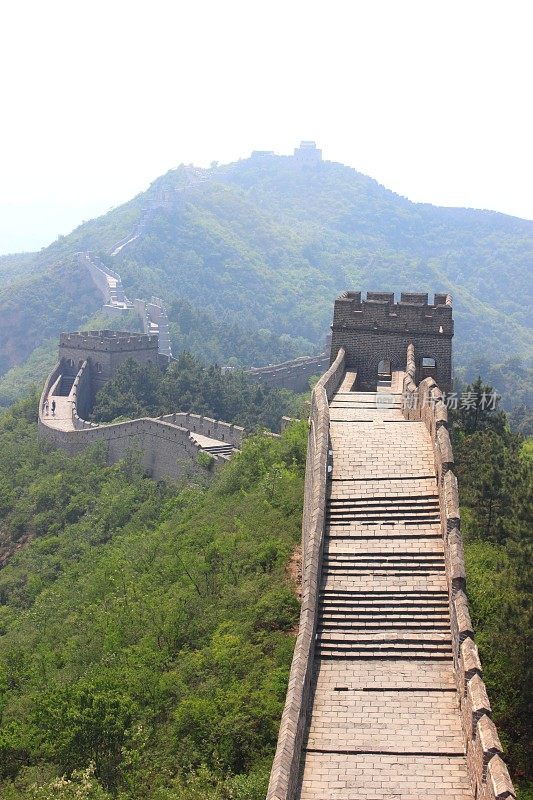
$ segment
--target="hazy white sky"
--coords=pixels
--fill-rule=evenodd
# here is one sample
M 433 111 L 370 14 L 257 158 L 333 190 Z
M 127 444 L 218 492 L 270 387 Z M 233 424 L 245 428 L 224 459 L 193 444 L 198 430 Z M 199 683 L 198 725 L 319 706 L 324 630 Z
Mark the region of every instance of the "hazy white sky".
M 494 209 L 533 220 L 532 112 L 533 8 L 527 0 L 251 0 L 103 0 L 5 1 L 0 9 L 0 253 L 41 247 L 81 222 L 131 198 L 156 177 L 182 162 L 206 166 L 213 160 L 228 162 L 248 155 L 253 148 L 288 153 L 303 139 L 315 139 L 328 159 L 347 163 L 414 201 Z

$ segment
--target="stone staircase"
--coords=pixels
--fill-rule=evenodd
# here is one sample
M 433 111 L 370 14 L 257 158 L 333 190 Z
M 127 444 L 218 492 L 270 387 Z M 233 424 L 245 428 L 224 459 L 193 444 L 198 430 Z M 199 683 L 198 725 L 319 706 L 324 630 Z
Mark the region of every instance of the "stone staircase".
M 406 421 L 401 412 L 401 396 L 388 386 L 375 393 L 348 392 L 346 380 L 330 403 L 331 462 L 313 667 L 312 706 L 303 746 L 300 780 L 296 797 L 300 800 L 422 800 L 428 798 L 472 800 L 453 667 L 449 602 L 432 445 L 423 423 Z
M 202 446 L 202 450 L 209 453 L 213 455 L 217 455 L 230 456 L 236 451 L 235 447 L 231 444 L 221 444 L 219 445 L 206 445 Z

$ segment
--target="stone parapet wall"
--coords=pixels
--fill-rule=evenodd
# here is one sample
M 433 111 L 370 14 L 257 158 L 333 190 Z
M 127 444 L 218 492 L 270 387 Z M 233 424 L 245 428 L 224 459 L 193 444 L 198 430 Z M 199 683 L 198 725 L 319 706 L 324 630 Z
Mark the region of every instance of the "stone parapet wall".
M 190 413 L 182 412 L 177 412 L 172 414 L 162 416 L 160 419 L 185 428 L 191 432 L 200 434 L 204 436 L 226 442 L 232 445 L 237 449 L 241 448 L 245 432 L 243 428 L 237 425 Z
M 72 403 L 72 420 L 73 424 L 76 429 L 85 429 L 90 427 L 94 427 L 94 423 L 89 422 L 85 418 L 89 413 L 90 400 L 92 395 L 90 367 L 86 359 L 81 366 L 77 374 L 69 394 L 69 398 Z
M 280 727 L 277 747 L 270 778 L 267 800 L 291 800 L 294 796 L 298 778 L 303 739 L 308 711 L 317 620 L 319 583 L 324 539 L 327 471 L 329 444 L 329 401 L 341 382 L 345 367 L 344 351 L 340 350 L 330 368 L 317 383 L 312 394 L 310 421 L 305 478 L 302 532 L 302 600 L 299 629 L 294 652 L 285 704 Z
M 297 392 L 302 392 L 309 389 L 309 380 L 312 376 L 323 373 L 329 366 L 330 361 L 329 354 L 324 354 L 318 356 L 298 358 L 281 364 L 249 369 L 245 372 L 254 382 L 269 387 L 290 389 Z
M 131 451 L 138 451 L 142 466 L 147 473 L 157 480 L 165 478 L 177 479 L 203 470 L 197 464 L 197 456 L 202 448 L 193 441 L 188 430 L 157 419 L 147 418 L 140 418 L 135 420 L 108 425 L 94 425 L 87 423 L 89 427 L 82 427 L 69 431 L 63 431 L 49 427 L 43 420 L 39 419 L 39 430 L 43 438 L 72 455 L 76 455 L 97 442 L 104 442 L 106 446 L 108 463 L 112 464 L 123 458 Z M 215 457 L 215 465 L 226 463 L 226 459 Z
M 60 348 L 68 348 L 74 350 L 81 350 L 88 349 L 101 352 L 143 352 L 147 350 L 157 350 L 158 343 L 157 335 L 152 335 L 105 330 L 101 331 L 90 331 L 67 333 L 60 333 Z
M 39 404 L 39 422 L 44 414 L 44 407 L 52 388 L 61 376 L 61 363 L 58 361 L 53 368 L 46 380 L 41 393 Z
M 495 726 L 491 719 L 491 707 L 482 675 L 482 668 L 475 642 L 466 593 L 466 575 L 463 544 L 460 527 L 459 494 L 452 448 L 448 428 L 448 416 L 442 393 L 432 378 L 426 378 L 417 386 L 415 382 L 416 360 L 413 343 L 407 347 L 406 370 L 403 387 L 404 395 L 404 415 L 406 419 L 424 422 L 429 432 L 433 447 L 441 511 L 441 523 L 450 600 L 450 611 L 455 671 L 470 779 L 475 800 L 502 800 L 516 797 L 507 768 L 503 760 L 503 751 Z

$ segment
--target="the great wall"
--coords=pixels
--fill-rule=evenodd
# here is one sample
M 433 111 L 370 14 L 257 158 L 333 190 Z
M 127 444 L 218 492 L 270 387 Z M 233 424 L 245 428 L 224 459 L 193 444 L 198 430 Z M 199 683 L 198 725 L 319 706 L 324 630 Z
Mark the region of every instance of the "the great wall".
M 335 301 L 330 365 L 312 392 L 302 526 L 302 597 L 301 616 L 267 800 L 423 800 L 431 798 L 462 800 L 504 800 L 515 796 L 491 713 L 469 614 L 456 475 L 443 393 L 451 388 L 452 308 L 450 296 L 438 294 L 430 306 L 427 295 L 403 293 L 398 304 L 391 293 L 345 293 Z M 39 427 L 44 437 L 74 453 L 101 439 L 112 463 L 136 446 L 146 470 L 155 477 L 180 477 L 198 469 L 198 452 L 208 450 L 220 465 L 242 444 L 242 428 L 186 414 L 97 426 L 86 420 L 96 389 L 105 383 L 129 356 L 146 363 L 159 361 L 157 336 L 105 332 L 61 335 L 59 362 L 45 384 L 39 410 Z M 301 376 L 301 362 L 269 368 L 279 386 Z M 56 399 L 56 416 L 50 417 L 51 400 Z
M 97 424 L 87 420 L 97 391 L 112 377 L 119 366 L 130 358 L 143 363 L 157 364 L 166 359 L 159 351 L 157 335 L 97 331 L 60 335 L 59 361 L 47 379 L 41 397 L 39 409 L 39 429 L 43 437 L 72 454 L 80 452 L 98 441 L 105 444 L 108 464 L 114 463 L 132 451 L 137 451 L 145 472 L 156 479 L 166 478 L 177 479 L 205 471 L 198 456 L 202 452 L 211 454 L 210 466 L 217 469 L 241 446 L 244 430 L 238 426 L 194 414 L 176 413 L 156 418 L 143 418 L 112 424 Z
M 108 266 L 95 254 L 88 252 L 79 252 L 78 257 L 79 263 L 86 269 L 103 298 L 105 310 L 119 316 L 126 312 L 134 311 L 141 320 L 144 333 L 158 336 L 159 352 L 168 359 L 172 359 L 172 354 L 169 322 L 163 299 L 153 297 L 148 301 L 137 299 L 130 301 L 126 296 L 120 275 Z M 253 381 L 264 386 L 290 389 L 297 392 L 303 392 L 308 389 L 310 378 L 323 372 L 329 364 L 329 348 L 330 342 L 328 337 L 326 351 L 317 356 L 301 357 L 279 364 L 260 367 L 253 367 L 245 370 Z M 140 232 L 124 239 L 122 244 L 116 245 L 112 255 L 116 254 L 125 246 L 139 237 Z
M 85 267 L 102 296 L 105 310 L 116 315 L 121 315 L 125 312 L 134 311 L 140 318 L 144 333 L 158 336 L 159 348 L 160 353 L 170 359 L 172 355 L 168 317 L 163 301 L 159 298 L 152 297 L 150 301 L 138 299 L 131 301 L 127 298 L 122 283 L 121 276 L 109 267 L 95 254 L 88 252 L 80 252 L 77 257 L 81 266 Z M 135 234 L 112 252 L 115 253 L 139 236 Z
M 313 390 L 305 483 L 302 535 L 302 601 L 300 623 L 267 798 L 273 800 L 424 800 L 431 798 L 462 800 L 502 800 L 515 797 L 491 713 L 469 614 L 459 512 L 458 488 L 442 390 L 451 386 L 452 307 L 450 297 L 436 294 L 434 306 L 428 305 L 427 295 L 402 295 L 400 304 L 389 294 L 346 293 L 335 302 L 331 365 Z

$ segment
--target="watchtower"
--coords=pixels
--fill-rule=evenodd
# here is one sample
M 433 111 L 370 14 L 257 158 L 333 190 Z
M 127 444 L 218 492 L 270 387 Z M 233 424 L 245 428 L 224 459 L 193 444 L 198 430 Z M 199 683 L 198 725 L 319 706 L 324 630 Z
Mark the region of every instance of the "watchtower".
M 316 143 L 313 141 L 302 141 L 299 147 L 294 149 L 294 157 L 296 161 L 305 164 L 316 164 L 322 162 L 322 150 L 316 147 Z
M 414 346 L 418 381 L 431 375 L 443 391 L 450 391 L 452 384 L 452 347 L 453 325 L 451 296 L 445 294 L 435 294 L 433 306 L 428 303 L 428 294 L 410 293 L 401 293 L 400 301 L 396 303 L 392 292 L 368 292 L 365 300 L 359 292 L 345 292 L 336 299 L 332 329 L 331 363 L 333 363 L 340 348 L 344 347 L 346 354 L 346 366 L 357 371 L 357 386 L 366 391 L 375 391 L 378 381 L 396 370 L 405 370 L 407 346 L 411 341 Z
M 132 357 L 136 362 L 158 364 L 158 336 L 119 331 L 104 330 L 83 332 L 65 333 L 60 334 L 59 354 L 63 376 L 75 376 L 85 360 L 89 362 L 92 390 L 94 394 L 108 381 L 112 378 L 120 365 Z

